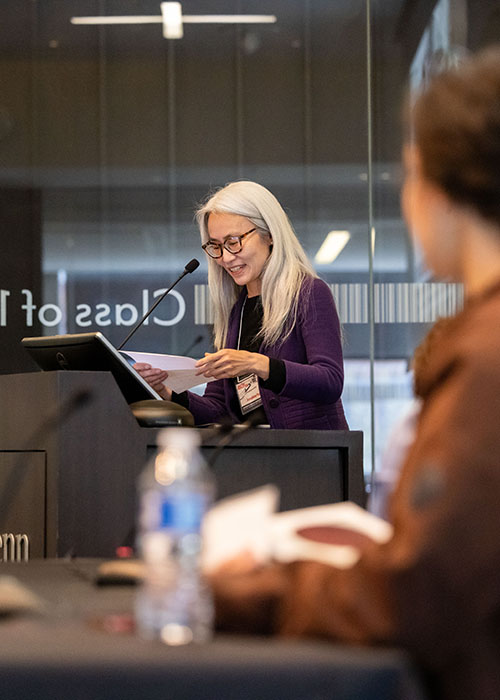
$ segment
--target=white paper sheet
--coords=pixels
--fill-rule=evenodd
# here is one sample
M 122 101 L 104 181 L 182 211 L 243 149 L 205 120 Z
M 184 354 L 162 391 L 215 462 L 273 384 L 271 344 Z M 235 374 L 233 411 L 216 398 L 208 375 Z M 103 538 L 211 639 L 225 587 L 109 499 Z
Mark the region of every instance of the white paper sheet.
M 394 530 L 391 524 L 365 510 L 353 502 L 340 502 L 326 505 L 294 510 L 275 514 L 271 521 L 271 550 L 274 559 L 285 562 L 299 559 L 319 561 L 341 568 L 349 568 L 357 562 L 361 553 L 357 546 L 315 542 L 305 538 L 298 534 L 301 529 L 310 527 L 331 526 L 338 527 L 362 534 L 379 543 L 387 542 L 392 536 Z
M 251 553 L 258 564 L 272 559 L 285 562 L 301 559 L 320 561 L 341 568 L 350 568 L 359 559 L 360 551 L 355 545 L 321 543 L 305 538 L 298 533 L 303 528 L 323 526 L 334 526 L 360 533 L 379 543 L 384 543 L 392 537 L 393 530 L 392 525 L 351 502 L 343 502 L 277 513 L 279 490 L 271 484 L 261 488 L 235 495 L 219 502 L 206 516 L 203 529 L 204 551 L 203 564 L 206 571 L 210 572 L 244 552 Z
M 147 353 L 127 350 L 123 353 L 129 356 L 136 362 L 147 363 L 153 367 L 168 371 L 168 378 L 163 382 L 166 387 L 177 393 L 180 393 L 195 386 L 213 381 L 213 378 L 207 378 L 202 375 L 196 375 L 197 370 L 195 367 L 196 360 L 192 358 L 174 355 L 151 353 Z
M 202 561 L 204 570 L 208 572 L 212 571 L 229 560 L 243 552 L 250 552 L 258 563 L 263 563 L 269 559 L 271 552 L 271 542 L 269 537 L 271 525 L 270 521 L 278 507 L 279 491 L 274 485 L 267 485 L 262 487 L 233 496 L 224 499 L 215 504 L 205 517 L 203 525 L 203 554 Z

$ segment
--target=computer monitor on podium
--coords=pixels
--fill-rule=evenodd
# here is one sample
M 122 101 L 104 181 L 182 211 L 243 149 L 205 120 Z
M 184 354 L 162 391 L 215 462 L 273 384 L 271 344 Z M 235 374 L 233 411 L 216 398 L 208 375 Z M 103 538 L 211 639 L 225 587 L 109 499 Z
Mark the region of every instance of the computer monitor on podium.
M 133 360 L 127 357 L 127 353 L 118 351 L 100 331 L 87 333 L 23 338 L 21 342 L 38 366 L 43 370 L 110 371 L 128 404 L 138 401 L 152 399 L 162 400 L 160 396 L 132 367 Z

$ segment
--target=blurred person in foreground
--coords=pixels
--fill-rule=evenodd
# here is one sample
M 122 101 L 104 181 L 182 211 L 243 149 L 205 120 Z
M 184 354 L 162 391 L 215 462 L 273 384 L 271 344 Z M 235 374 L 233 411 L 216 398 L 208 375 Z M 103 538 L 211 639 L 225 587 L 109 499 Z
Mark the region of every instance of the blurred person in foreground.
M 393 538 L 384 545 L 369 544 L 354 567 L 344 570 L 314 562 L 275 563 L 240 574 L 221 573 L 213 578 L 219 627 L 229 630 L 243 630 L 294 636 L 312 636 L 357 643 L 399 645 L 409 650 L 426 673 L 433 696 L 442 700 L 485 700 L 500 696 L 500 196 L 500 48 L 484 51 L 454 70 L 443 72 L 432 80 L 411 109 L 412 137 L 404 147 L 405 178 L 402 194 L 403 211 L 409 226 L 422 248 L 427 265 L 441 278 L 463 282 L 466 296 L 465 307 L 448 326 L 419 379 L 422 403 L 415 436 L 389 507 L 394 528 Z
M 229 420 L 234 424 L 247 420 L 275 428 L 302 429 L 347 429 L 341 398 L 344 374 L 340 324 L 332 293 L 326 284 L 314 272 L 285 212 L 274 195 L 260 184 L 249 181 L 237 181 L 227 185 L 208 198 L 196 213 L 203 247 L 208 259 L 208 282 L 214 310 L 214 340 L 216 351 L 206 355 L 196 363 L 200 377 L 217 379 L 207 384 L 203 397 L 191 392 L 173 394 L 163 383 L 168 373 L 143 362 L 133 366 L 164 399 L 171 399 L 185 406 L 193 415 L 197 425 Z

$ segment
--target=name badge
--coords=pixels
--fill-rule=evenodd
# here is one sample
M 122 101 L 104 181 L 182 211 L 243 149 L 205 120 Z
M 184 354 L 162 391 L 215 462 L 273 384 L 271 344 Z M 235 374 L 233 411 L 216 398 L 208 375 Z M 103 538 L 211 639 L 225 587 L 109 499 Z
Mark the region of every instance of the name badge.
M 236 378 L 236 389 L 242 414 L 244 415 L 262 405 L 262 401 L 258 381 L 258 376 L 254 373 L 239 377 Z

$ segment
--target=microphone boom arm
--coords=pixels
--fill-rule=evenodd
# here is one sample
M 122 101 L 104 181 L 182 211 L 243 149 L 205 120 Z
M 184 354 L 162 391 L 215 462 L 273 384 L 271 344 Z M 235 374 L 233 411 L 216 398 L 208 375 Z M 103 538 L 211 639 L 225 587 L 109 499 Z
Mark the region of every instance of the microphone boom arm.
M 167 295 L 178 283 L 185 275 L 194 271 L 199 265 L 199 261 L 193 258 L 185 267 L 183 272 L 175 281 L 156 301 L 138 323 L 130 332 L 118 347 L 117 350 L 121 350 L 123 347 L 130 339 L 133 335 L 141 326 L 148 317 Z

